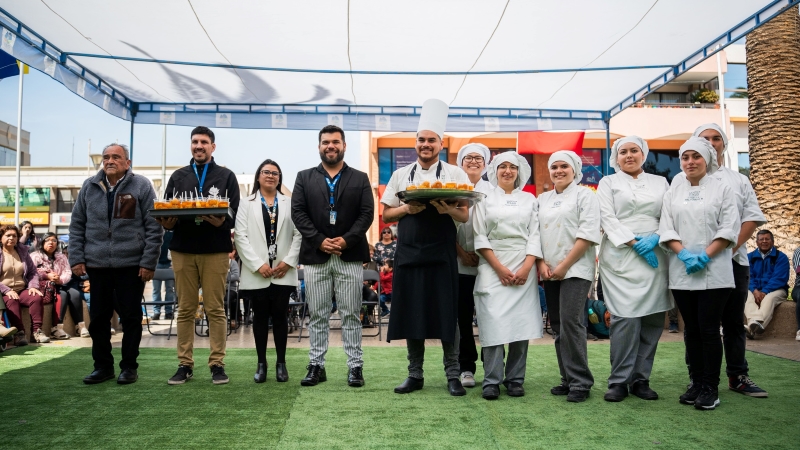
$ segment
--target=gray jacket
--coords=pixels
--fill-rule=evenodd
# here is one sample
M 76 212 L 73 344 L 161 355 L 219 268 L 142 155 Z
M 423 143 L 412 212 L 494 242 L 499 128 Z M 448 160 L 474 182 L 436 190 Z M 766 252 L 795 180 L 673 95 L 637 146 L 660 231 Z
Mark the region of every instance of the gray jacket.
M 156 195 L 150 181 L 142 176 L 137 176 L 130 169 L 114 190 L 113 211 L 109 219 L 109 204 L 104 171 L 100 170 L 95 176 L 89 178 L 84 182 L 74 205 L 69 230 L 69 265 L 84 264 L 90 268 L 106 268 L 141 267 L 152 270 L 156 268 L 163 236 L 163 229 L 148 212 L 152 207 Z

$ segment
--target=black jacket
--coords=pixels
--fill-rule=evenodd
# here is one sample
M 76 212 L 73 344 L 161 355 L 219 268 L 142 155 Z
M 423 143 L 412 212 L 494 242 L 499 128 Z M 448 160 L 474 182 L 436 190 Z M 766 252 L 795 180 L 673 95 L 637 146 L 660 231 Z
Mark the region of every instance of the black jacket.
M 342 252 L 341 259 L 348 262 L 366 262 L 370 260 L 366 234 L 374 218 L 374 200 L 368 176 L 364 172 L 351 168 L 345 163 L 341 172 L 341 177 L 335 189 L 334 202 L 337 215 L 335 225 L 330 225 L 329 192 L 322 163 L 316 167 L 298 172 L 292 196 L 292 219 L 295 226 L 302 236 L 302 241 L 299 259 L 300 264 L 324 264 L 331 256 L 318 248 L 325 238 L 343 237 L 348 247 Z
M 202 191 L 204 196 L 209 194 L 209 189 L 215 187 L 219 189 L 219 196 L 229 196 L 229 205 L 234 214 L 234 218 L 227 218 L 220 227 L 216 227 L 204 221 L 197 226 L 193 220 L 180 220 L 174 228 L 174 233 L 169 248 L 172 251 L 194 254 L 203 254 L 231 252 L 233 248 L 230 234 L 235 225 L 235 214 L 238 209 L 240 198 L 240 193 L 237 178 L 231 170 L 217 165 L 212 156 L 205 178 Z M 199 191 L 199 182 L 190 161 L 189 165 L 179 169 L 172 174 L 167 185 L 165 193 L 167 198 L 171 198 L 174 193 L 179 196 L 183 193 Z M 203 169 L 201 165 L 197 170 L 201 178 Z

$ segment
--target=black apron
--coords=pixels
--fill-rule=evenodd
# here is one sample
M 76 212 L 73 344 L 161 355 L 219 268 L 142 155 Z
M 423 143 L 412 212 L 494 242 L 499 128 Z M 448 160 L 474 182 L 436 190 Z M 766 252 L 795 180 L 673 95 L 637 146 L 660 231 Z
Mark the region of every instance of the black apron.
M 451 343 L 455 340 L 458 305 L 457 301 L 458 277 L 456 246 L 456 225 L 449 214 L 439 214 L 434 206 L 426 203 L 426 208 L 418 214 L 409 214 L 400 219 L 398 226 L 398 238 L 394 264 L 392 306 L 386 342 L 396 339 L 437 339 Z

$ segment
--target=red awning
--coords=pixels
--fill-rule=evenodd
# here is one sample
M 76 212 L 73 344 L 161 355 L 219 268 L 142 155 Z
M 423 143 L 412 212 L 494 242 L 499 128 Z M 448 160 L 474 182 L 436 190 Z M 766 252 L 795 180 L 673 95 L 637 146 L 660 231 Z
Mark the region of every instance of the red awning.
M 571 150 L 581 155 L 585 132 L 558 132 L 536 131 L 518 132 L 518 153 L 523 154 L 551 154 L 559 150 Z

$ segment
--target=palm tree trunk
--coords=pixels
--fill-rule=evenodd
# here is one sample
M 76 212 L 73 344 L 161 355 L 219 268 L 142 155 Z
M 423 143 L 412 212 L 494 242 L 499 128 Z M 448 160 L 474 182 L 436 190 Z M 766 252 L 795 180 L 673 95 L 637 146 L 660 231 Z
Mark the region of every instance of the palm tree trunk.
M 800 244 L 800 17 L 798 7 L 794 6 L 747 36 L 746 40 L 749 105 L 749 140 L 751 169 L 750 177 L 762 210 L 768 221 L 765 228 L 773 232 L 776 246 L 791 258 L 792 253 Z

